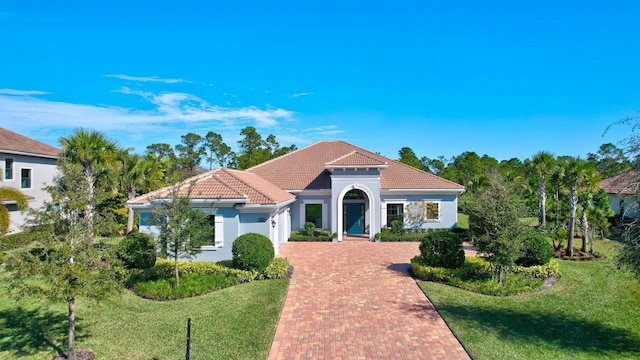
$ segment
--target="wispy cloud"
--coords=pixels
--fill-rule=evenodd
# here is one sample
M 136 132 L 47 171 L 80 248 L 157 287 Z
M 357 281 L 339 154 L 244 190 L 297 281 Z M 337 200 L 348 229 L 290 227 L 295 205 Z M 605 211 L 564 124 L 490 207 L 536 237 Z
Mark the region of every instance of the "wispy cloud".
M 0 89 L 0 95 L 12 95 L 21 96 L 40 95 L 44 95 L 49 94 L 48 92 L 33 90 L 24 90 L 8 89 L 4 88 L 6 89 Z
M 326 126 L 322 126 L 316 127 L 303 129 L 302 131 L 308 133 L 313 133 L 317 135 L 331 136 L 340 134 L 345 132 L 346 131 L 340 129 L 335 125 L 324 125 Z
M 190 83 L 190 81 L 183 79 L 169 79 L 157 77 L 158 76 L 142 77 L 133 76 L 122 74 L 109 74 L 107 75 L 102 75 L 105 77 L 116 78 L 124 80 L 132 81 L 147 82 L 157 82 L 169 84 L 180 83 Z
M 241 107 L 232 107 L 213 105 L 192 94 L 173 92 L 157 93 L 121 88 L 118 92 L 140 96 L 153 105 L 152 109 L 142 110 L 117 106 L 80 104 L 42 99 L 31 95 L 46 94 L 41 91 L 28 91 L 4 89 L 0 92 L 0 118 L 4 127 L 12 129 L 33 131 L 40 128 L 52 131 L 69 131 L 78 127 L 89 127 L 97 130 L 130 136 L 134 134 L 147 136 L 198 128 L 214 128 L 230 130 L 249 125 L 261 128 L 276 126 L 281 122 L 291 119 L 295 113 L 285 109 L 270 107 L 260 108 L 255 106 Z
M 315 93 L 311 92 L 302 92 L 300 93 L 296 93 L 291 95 L 292 97 L 297 98 L 297 97 L 313 95 Z

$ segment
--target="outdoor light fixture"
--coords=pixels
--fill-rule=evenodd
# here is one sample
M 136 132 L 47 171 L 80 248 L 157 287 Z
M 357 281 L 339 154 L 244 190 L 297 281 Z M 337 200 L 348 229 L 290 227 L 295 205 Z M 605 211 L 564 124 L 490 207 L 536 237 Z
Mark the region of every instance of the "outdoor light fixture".
M 272 219 L 271 222 L 272 227 L 275 227 L 276 225 L 276 221 Z

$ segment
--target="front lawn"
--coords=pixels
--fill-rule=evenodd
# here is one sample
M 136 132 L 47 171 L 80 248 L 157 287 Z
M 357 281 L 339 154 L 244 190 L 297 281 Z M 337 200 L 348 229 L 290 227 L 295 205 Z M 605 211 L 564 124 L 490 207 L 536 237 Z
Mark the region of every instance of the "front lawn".
M 631 276 L 616 269 L 613 262 L 613 247 L 618 243 L 598 241 L 595 250 L 609 256 L 608 260 L 589 262 L 560 261 L 561 279 L 551 288 L 537 293 L 507 297 L 497 297 L 478 294 L 438 283 L 418 281 L 420 286 L 472 357 L 476 359 L 562 359 L 569 358 L 592 359 L 640 359 L 640 284 Z
M 82 299 L 76 300 L 76 349 L 88 348 L 95 351 L 98 359 L 179 359 L 185 356 L 187 318 L 192 317 L 191 356 L 195 359 L 266 359 L 287 291 L 288 279 L 250 282 L 192 298 L 161 302 L 143 299 L 127 291 L 104 302 L 94 303 Z M 66 351 L 66 307 L 61 304 L 48 306 L 32 299 L 16 302 L 7 296 L 6 273 L 0 269 L 0 359 L 49 359 L 57 352 Z

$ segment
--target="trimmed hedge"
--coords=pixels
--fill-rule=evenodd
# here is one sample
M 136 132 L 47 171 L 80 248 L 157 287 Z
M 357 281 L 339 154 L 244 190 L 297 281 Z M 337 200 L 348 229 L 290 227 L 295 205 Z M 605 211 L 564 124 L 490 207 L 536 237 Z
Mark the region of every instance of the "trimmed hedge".
M 289 264 L 288 259 L 284 258 L 274 258 L 274 259 L 265 270 L 265 271 L 258 275 L 257 279 L 261 280 L 266 279 L 283 279 L 287 277 L 289 272 Z
M 302 231 L 292 231 L 290 236 L 289 241 L 298 242 L 313 242 L 317 241 L 322 242 L 331 241 L 331 236 L 328 231 L 318 230 L 313 231 L 313 236 L 309 236 Z
M 402 235 L 397 235 L 387 232 L 381 232 L 380 237 L 381 241 L 386 242 L 419 242 L 424 238 L 425 234 L 423 233 L 406 233 Z
M 256 276 L 253 272 L 230 268 L 213 262 L 194 262 L 178 261 L 178 271 L 179 275 L 188 274 L 224 274 L 235 278 L 240 283 L 252 281 Z M 158 259 L 153 267 L 147 270 L 150 276 L 158 278 L 172 278 L 174 275 L 174 261 L 166 259 Z
M 263 272 L 274 259 L 275 255 L 275 251 L 272 243 L 266 236 L 255 233 L 248 233 L 238 237 L 233 243 L 232 247 L 233 263 L 235 268 L 259 273 Z
M 515 261 L 516 265 L 527 267 L 543 265 L 548 264 L 553 256 L 553 250 L 551 245 L 542 234 L 535 230 L 531 229 L 526 234 L 524 241 L 522 256 Z
M 32 241 L 26 232 L 18 232 L 20 233 L 11 234 L 0 237 L 0 251 L 8 251 L 25 245 Z
M 150 235 L 142 233 L 131 233 L 123 238 L 118 245 L 117 255 L 122 261 L 125 267 L 129 269 L 148 269 L 154 266 L 156 262 L 156 252 L 154 238 Z

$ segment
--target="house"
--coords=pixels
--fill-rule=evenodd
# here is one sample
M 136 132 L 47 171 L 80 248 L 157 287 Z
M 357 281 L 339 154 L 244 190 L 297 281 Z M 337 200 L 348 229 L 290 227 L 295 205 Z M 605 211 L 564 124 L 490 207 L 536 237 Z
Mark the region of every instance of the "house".
M 313 222 L 316 228 L 336 233 L 339 241 L 348 236 L 359 236 L 369 239 L 394 220 L 403 220 L 411 204 L 422 201 L 426 206 L 425 221 L 420 226 L 427 228 L 453 228 L 457 226 L 457 198 L 465 189 L 460 185 L 342 141 L 320 141 L 243 171 L 220 168 L 188 179 L 185 183 L 192 184 L 190 195 L 194 207 L 209 213 L 213 225 L 212 244 L 205 247 L 197 259 L 216 261 L 231 258 L 231 242 L 244 233 L 257 232 L 270 238 L 277 253 L 280 245 L 288 240 L 291 231 L 304 228 L 305 222 Z M 169 187 L 130 200 L 128 206 L 140 213 L 141 231 L 154 232 L 146 221 L 156 201 L 168 198 Z
M 54 147 L 0 127 L 0 169 L 1 173 L 0 186 L 16 188 L 27 197 L 30 208 L 39 209 L 50 197 L 43 187 L 52 184 L 53 179 L 57 172 L 56 162 L 60 154 L 60 150 Z M 27 214 L 19 211 L 15 202 L 7 199 L 0 199 L 1 203 L 7 207 L 10 216 L 9 233 L 19 231 L 25 222 Z
M 640 171 L 636 170 L 631 170 L 600 181 L 600 187 L 607 192 L 612 210 L 618 215 L 622 215 L 628 217 L 636 218 L 640 217 L 639 199 L 640 191 Z

